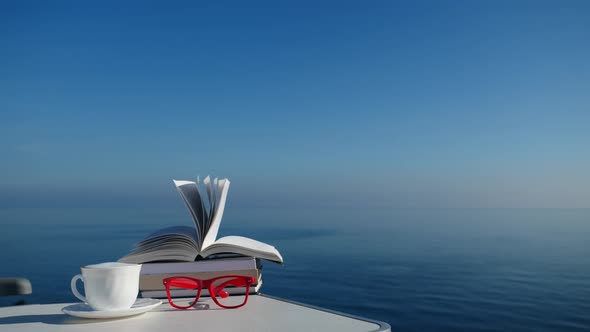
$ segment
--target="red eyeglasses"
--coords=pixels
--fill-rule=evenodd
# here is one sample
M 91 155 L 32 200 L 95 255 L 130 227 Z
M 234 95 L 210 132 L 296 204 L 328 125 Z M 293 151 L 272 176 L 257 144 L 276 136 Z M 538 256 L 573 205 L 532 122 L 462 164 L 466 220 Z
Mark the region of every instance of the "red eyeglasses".
M 164 279 L 163 283 L 166 289 L 168 300 L 171 306 L 178 309 L 187 309 L 196 305 L 201 293 L 202 289 L 206 288 L 214 302 L 220 307 L 229 309 L 238 308 L 246 304 L 251 285 L 255 283 L 255 278 L 246 276 L 228 275 L 205 280 L 182 276 L 177 276 Z M 195 301 L 186 306 L 182 306 L 174 302 L 171 296 L 171 288 L 174 289 L 196 290 L 196 296 Z

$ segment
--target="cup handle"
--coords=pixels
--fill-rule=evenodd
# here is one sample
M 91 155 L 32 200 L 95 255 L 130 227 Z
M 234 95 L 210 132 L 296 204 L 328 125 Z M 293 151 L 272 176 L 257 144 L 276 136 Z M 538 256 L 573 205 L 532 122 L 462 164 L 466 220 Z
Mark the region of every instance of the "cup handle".
M 81 294 L 78 292 L 76 283 L 78 279 L 82 280 L 83 283 L 84 281 L 83 276 L 79 274 L 75 276 L 74 276 L 71 281 L 71 289 L 73 294 L 80 300 L 86 303 L 87 301 L 85 297 Z

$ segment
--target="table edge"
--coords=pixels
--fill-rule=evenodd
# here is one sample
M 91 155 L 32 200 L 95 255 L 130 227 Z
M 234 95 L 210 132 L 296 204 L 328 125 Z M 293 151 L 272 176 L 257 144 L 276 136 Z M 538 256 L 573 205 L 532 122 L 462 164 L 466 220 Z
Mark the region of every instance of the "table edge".
M 371 332 L 391 332 L 391 328 L 389 324 L 385 322 L 371 319 L 359 316 L 349 314 L 333 310 L 312 305 L 278 297 L 259 292 L 259 293 L 255 295 L 259 296 L 266 297 L 271 299 L 301 306 L 317 310 L 334 314 L 354 319 L 360 320 L 378 325 L 380 327 L 376 330 L 370 331 Z

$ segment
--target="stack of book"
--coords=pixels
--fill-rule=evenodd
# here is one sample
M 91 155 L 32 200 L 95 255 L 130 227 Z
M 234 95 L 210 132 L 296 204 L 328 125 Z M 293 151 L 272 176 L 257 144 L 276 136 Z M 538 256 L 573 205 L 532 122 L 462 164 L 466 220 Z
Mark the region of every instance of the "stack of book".
M 235 275 L 253 277 L 258 281 L 250 287 L 249 294 L 257 294 L 262 286 L 262 275 L 261 270 L 262 266 L 257 258 L 249 257 L 236 257 L 234 258 L 227 258 L 204 260 L 193 262 L 173 262 L 151 263 L 143 264 L 139 282 L 140 296 L 146 298 L 166 298 L 167 294 L 163 283 L 163 279 L 175 276 L 184 276 L 204 280 L 227 275 Z M 196 295 L 196 291 L 187 289 L 171 289 L 171 297 L 192 297 Z M 241 295 L 245 293 L 245 287 L 224 289 L 232 295 Z M 201 296 L 209 296 L 208 289 L 202 289 Z
M 163 279 L 174 276 L 182 276 L 200 279 L 209 279 L 221 276 L 237 275 L 254 277 L 257 281 L 250 289 L 250 293 L 259 291 L 262 283 L 260 259 L 280 264 L 284 263 L 283 258 L 276 248 L 268 244 L 241 236 L 228 236 L 217 238 L 230 184 L 229 180 L 206 177 L 203 181 L 205 188 L 200 188 L 200 181 L 173 181 L 180 195 L 187 207 L 194 222 L 193 227 L 175 226 L 164 228 L 156 231 L 135 245 L 131 252 L 118 260 L 121 262 L 143 264 L 140 277 L 140 292 L 142 297 L 163 298 L 167 296 L 163 283 Z M 196 295 L 193 290 L 174 289 L 170 291 L 172 297 L 183 297 Z M 201 296 L 207 296 L 208 292 L 203 288 Z M 233 290 L 238 292 L 245 292 L 244 288 Z

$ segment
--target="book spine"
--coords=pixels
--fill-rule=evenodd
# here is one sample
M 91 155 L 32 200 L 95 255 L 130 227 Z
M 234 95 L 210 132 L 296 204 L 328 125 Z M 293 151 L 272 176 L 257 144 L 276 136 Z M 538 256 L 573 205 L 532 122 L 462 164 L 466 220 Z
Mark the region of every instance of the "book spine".
M 219 271 L 217 272 L 202 272 L 174 273 L 156 274 L 140 275 L 139 282 L 139 290 L 143 291 L 148 290 L 164 290 L 163 281 L 166 278 L 177 276 L 183 276 L 198 279 L 205 280 L 228 275 L 234 275 L 252 277 L 258 280 L 261 274 L 260 270 L 251 269 L 249 270 Z
M 173 273 L 184 272 L 182 273 L 195 272 L 209 272 L 224 271 L 239 270 L 256 269 L 260 264 L 255 258 L 241 258 L 237 259 L 227 259 L 209 260 L 194 262 L 180 262 L 158 263 L 146 263 L 142 265 L 141 274 L 150 274 Z

